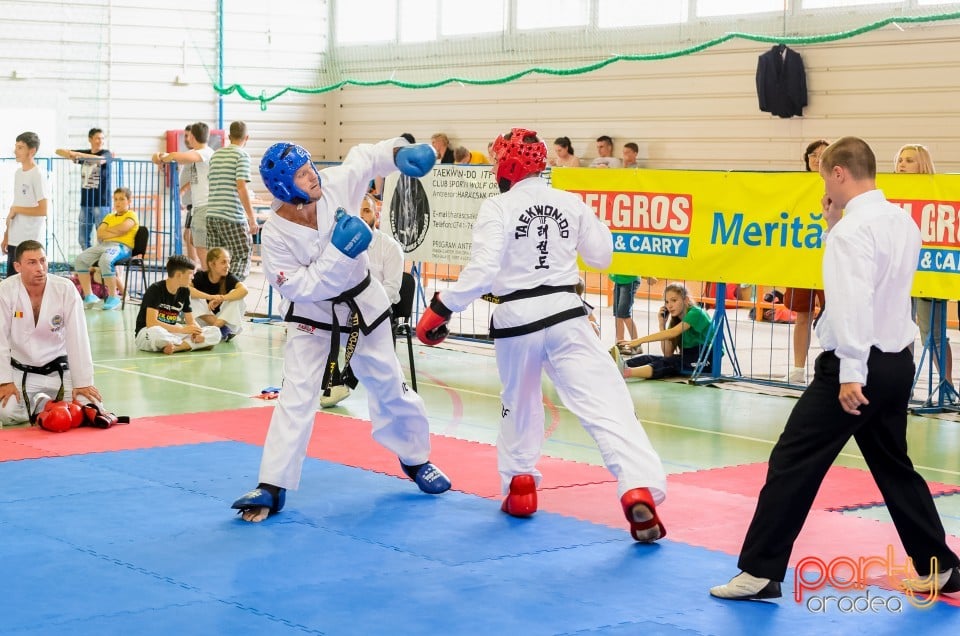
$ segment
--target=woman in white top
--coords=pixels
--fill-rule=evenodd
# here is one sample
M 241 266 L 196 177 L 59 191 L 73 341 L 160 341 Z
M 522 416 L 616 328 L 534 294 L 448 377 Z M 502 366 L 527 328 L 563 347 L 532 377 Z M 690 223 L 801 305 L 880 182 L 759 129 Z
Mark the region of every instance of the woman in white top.
M 939 352 L 943 348 L 945 356 L 945 363 L 942 372 L 942 379 L 953 387 L 952 368 L 953 364 L 951 347 L 948 340 L 944 342 L 941 336 L 941 326 L 946 318 L 944 314 L 945 303 L 938 307 L 934 317 L 934 303 L 932 298 L 914 298 L 915 318 L 920 330 L 921 341 L 925 346 L 929 339 L 932 325 L 933 337 L 931 355 L 939 370 L 940 363 Z M 934 163 L 928 149 L 921 145 L 912 144 L 903 146 L 898 150 L 895 160 L 895 172 L 899 174 L 935 174 Z

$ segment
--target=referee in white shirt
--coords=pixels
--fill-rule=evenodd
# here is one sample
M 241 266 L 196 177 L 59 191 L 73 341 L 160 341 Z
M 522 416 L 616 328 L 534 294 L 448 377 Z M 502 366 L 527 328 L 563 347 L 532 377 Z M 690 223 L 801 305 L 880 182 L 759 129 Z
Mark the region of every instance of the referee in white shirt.
M 739 558 L 740 573 L 728 583 L 710 589 L 712 596 L 737 600 L 778 598 L 794 544 L 826 473 L 852 435 L 856 442 L 883 496 L 904 548 L 921 578 L 930 576 L 932 559 L 937 575 L 928 581 L 905 580 L 908 589 L 931 592 L 960 592 L 959 560 L 946 544 L 945 532 L 924 479 L 915 470 L 906 450 L 907 409 L 915 367 L 910 349 L 918 330 L 910 315 L 910 291 L 921 244 L 919 229 L 911 217 L 886 199 L 875 184 L 876 160 L 871 148 L 861 139 L 846 136 L 828 147 L 820 159 L 820 173 L 825 182 L 824 213 L 828 229 L 822 261 L 826 308 L 816 330 L 824 351 L 816 360 L 814 379 L 797 402 L 770 457 L 767 476 Z

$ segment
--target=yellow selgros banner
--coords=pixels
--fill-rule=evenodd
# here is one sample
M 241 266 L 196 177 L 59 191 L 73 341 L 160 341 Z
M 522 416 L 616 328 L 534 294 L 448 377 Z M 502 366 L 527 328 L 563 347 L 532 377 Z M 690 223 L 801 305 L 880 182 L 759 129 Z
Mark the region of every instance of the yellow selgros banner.
M 576 168 L 552 170 L 553 186 L 579 194 L 613 233 L 614 251 L 612 271 L 680 279 L 800 287 L 822 288 L 821 264 L 825 224 L 821 213 L 822 179 L 816 173 L 767 173 L 654 170 L 609 170 Z M 912 293 L 918 296 L 953 299 L 960 298 L 960 255 L 960 175 L 902 175 L 878 174 L 877 183 L 889 200 L 903 207 L 920 227 L 923 243 Z

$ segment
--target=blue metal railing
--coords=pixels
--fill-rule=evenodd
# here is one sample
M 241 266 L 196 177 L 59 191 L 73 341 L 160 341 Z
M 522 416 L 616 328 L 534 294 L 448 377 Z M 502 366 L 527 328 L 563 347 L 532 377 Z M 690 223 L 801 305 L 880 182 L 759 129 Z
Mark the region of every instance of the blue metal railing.
M 137 212 L 140 224 L 150 229 L 150 241 L 145 258 L 148 284 L 164 277 L 165 262 L 170 255 L 182 252 L 182 224 L 177 167 L 173 164 L 159 168 L 150 161 L 114 159 L 111 166 L 109 192 L 120 186 L 130 188 L 132 195 L 131 208 Z M 48 211 L 44 242 L 52 272 L 62 273 L 70 271 L 77 256 L 82 250 L 78 240 L 80 209 L 80 164 L 59 157 L 38 159 L 37 164 L 47 173 L 47 189 Z M 0 158 L 0 215 L 5 221 L 6 213 L 12 204 L 14 173 L 19 166 L 13 158 Z M 127 292 L 135 297 L 143 292 L 137 287 Z M 112 197 L 106 203 L 112 205 Z

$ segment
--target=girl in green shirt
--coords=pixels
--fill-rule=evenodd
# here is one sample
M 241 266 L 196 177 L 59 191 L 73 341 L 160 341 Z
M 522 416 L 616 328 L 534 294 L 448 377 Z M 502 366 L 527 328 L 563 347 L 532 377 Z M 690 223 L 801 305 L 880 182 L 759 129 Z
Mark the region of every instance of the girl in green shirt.
M 666 286 L 664 294 L 664 305 L 658 313 L 660 331 L 637 339 L 619 342 L 618 346 L 636 347 L 645 343 L 661 341 L 663 355 L 644 354 L 622 361 L 616 346 L 610 351 L 621 368 L 625 378 L 655 379 L 693 372 L 706 344 L 712 320 L 703 309 L 693 303 L 685 286 L 676 282 Z M 707 360 L 702 370 L 709 371 L 711 361 Z

